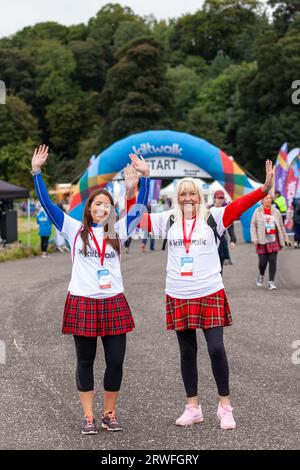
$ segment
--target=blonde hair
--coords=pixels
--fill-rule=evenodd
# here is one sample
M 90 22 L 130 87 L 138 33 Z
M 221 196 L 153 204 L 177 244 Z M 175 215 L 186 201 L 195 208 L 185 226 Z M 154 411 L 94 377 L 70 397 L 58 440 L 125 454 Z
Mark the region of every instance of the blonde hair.
M 179 204 L 179 197 L 180 193 L 184 190 L 188 190 L 189 191 L 193 190 L 197 192 L 199 196 L 200 204 L 197 204 L 196 215 L 196 220 L 200 222 L 206 221 L 208 214 L 205 203 L 204 195 L 201 188 L 199 183 L 197 179 L 191 178 L 183 178 L 176 186 L 173 201 L 175 219 L 180 225 L 182 222 L 182 209 Z

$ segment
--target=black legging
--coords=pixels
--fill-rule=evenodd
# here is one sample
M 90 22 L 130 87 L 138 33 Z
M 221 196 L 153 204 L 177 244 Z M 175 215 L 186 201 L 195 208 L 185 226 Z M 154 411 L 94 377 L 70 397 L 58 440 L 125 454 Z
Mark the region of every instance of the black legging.
M 48 247 L 49 236 L 41 236 L 41 250 L 42 252 L 46 252 Z
M 123 365 L 126 347 L 126 334 L 120 334 L 101 337 L 104 349 L 106 366 L 104 377 L 104 390 L 114 392 L 119 391 L 121 385 L 123 372 Z M 74 335 L 77 360 L 76 375 L 76 379 L 77 389 L 82 392 L 92 391 L 94 387 L 94 381 L 93 366 L 96 354 L 97 344 L 97 337 L 92 337 L 78 336 Z
M 125 247 L 129 249 L 132 239 L 130 236 L 125 242 L 125 244 L 124 242 Z
M 258 255 L 259 259 L 259 271 L 261 275 L 264 275 L 268 263 L 269 261 L 269 281 L 274 281 L 276 272 L 277 258 L 278 252 L 272 252 L 274 253 L 260 254 Z
M 179 331 L 176 332 L 179 344 L 181 360 L 181 371 L 187 397 L 193 397 L 198 395 L 198 380 L 197 357 L 197 346 L 196 329 L 187 329 L 189 330 Z M 220 396 L 229 396 L 229 370 L 223 339 L 223 327 L 215 327 L 205 330 L 203 330 L 207 344 L 209 356 L 210 356 L 213 374 L 217 385 L 218 392 Z

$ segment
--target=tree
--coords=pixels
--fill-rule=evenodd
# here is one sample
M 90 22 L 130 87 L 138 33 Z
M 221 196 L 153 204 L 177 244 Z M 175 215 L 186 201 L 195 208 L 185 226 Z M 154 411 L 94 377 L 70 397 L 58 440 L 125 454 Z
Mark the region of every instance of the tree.
M 150 30 L 144 22 L 140 19 L 135 19 L 137 20 L 124 21 L 119 25 L 114 35 L 114 47 L 116 51 L 122 49 L 128 43 L 140 37 L 144 37 L 151 34 Z
M 5 83 L 8 94 L 16 95 L 27 102 L 32 103 L 34 99 L 35 86 L 34 81 L 34 62 L 32 57 L 23 49 L 18 49 L 8 45 L 5 47 L 0 45 L 0 62 L 1 78 Z
M 252 167 L 253 171 L 257 170 L 259 161 L 264 160 L 268 156 L 276 156 L 281 143 L 287 140 L 295 145 L 299 145 L 298 115 L 297 110 L 293 105 L 291 99 L 292 91 L 291 86 L 295 76 L 300 76 L 300 60 L 299 56 L 300 40 L 300 32 L 292 30 L 279 40 L 275 33 L 269 32 L 257 41 L 255 51 L 257 63 L 257 71 L 253 71 L 239 82 L 239 109 L 237 115 L 236 151 L 247 162 L 248 168 Z
M 137 17 L 131 9 L 127 7 L 122 7 L 121 5 L 109 3 L 102 7 L 96 15 L 95 17 L 91 18 L 88 24 L 89 33 L 92 38 L 96 40 L 100 44 L 107 44 L 113 46 L 114 36 L 118 28 L 122 22 L 127 21 L 134 21 Z
M 205 112 L 204 108 L 200 104 L 191 110 L 188 116 L 187 122 L 185 128 L 186 131 L 192 134 L 207 140 L 213 144 L 220 147 L 224 147 L 224 135 L 219 131 L 217 122 L 212 115 Z
M 258 8 L 260 3 L 254 0 L 234 1 L 236 0 L 207 0 L 202 9 L 193 14 L 185 15 L 178 19 L 171 32 L 170 39 L 170 43 L 175 50 L 181 50 L 184 54 L 193 55 L 199 55 L 209 61 L 213 60 L 220 50 L 226 55 L 231 56 L 236 41 L 247 27 L 256 23 L 258 19 Z
M 6 102 L 5 106 L 0 106 L 0 126 L 1 130 L 0 137 L 0 148 L 8 144 L 14 144 L 25 141 L 29 138 L 33 141 L 38 141 L 39 135 L 36 118 L 31 114 L 31 107 L 18 97 L 14 96 L 7 96 Z
M 161 46 L 152 38 L 141 38 L 128 44 L 119 54 L 119 62 L 108 71 L 107 81 L 100 98 L 99 108 L 105 123 L 102 129 L 102 144 L 107 145 L 129 134 L 154 128 L 165 127 L 167 117 L 171 104 L 171 95 L 166 80 L 166 68 L 162 56 Z
M 76 62 L 71 50 L 70 50 L 59 42 L 54 40 L 50 40 L 46 41 L 39 41 L 34 43 L 32 49 L 32 54 L 34 54 L 36 63 L 36 71 L 37 97 L 42 99 L 43 104 L 51 102 L 55 99 L 70 94 L 72 88 L 72 81 L 76 68 Z
M 76 62 L 76 69 L 74 72 L 74 78 L 80 85 L 83 90 L 88 90 L 92 89 L 101 91 L 104 86 L 108 64 L 105 59 L 105 53 L 97 41 L 90 38 L 85 41 L 72 41 L 69 46 L 72 52 Z
M 66 43 L 68 38 L 68 27 L 55 22 L 48 21 L 50 22 L 45 22 L 37 23 L 36 25 L 23 28 L 22 30 L 13 35 L 12 40 L 12 45 L 19 47 L 24 47 L 32 45 L 35 41 L 46 40 L 54 40 L 62 43 Z
M 193 108 L 201 86 L 201 80 L 193 69 L 188 68 L 182 65 L 172 68 L 168 68 L 166 76 L 172 93 L 173 101 L 173 108 L 174 124 L 181 126 L 180 122 L 185 120 L 190 109 Z
M 29 189 L 34 187 L 32 176 L 30 173 L 32 154 L 33 149 L 35 145 L 31 139 L 27 139 L 26 141 L 22 142 L 8 144 L 0 148 L 0 178 L 10 182 L 10 183 L 22 186 Z
M 300 10 L 300 0 L 268 0 L 268 4 L 273 8 L 273 18 L 274 24 L 276 31 L 279 36 L 283 36 L 298 18 L 299 20 Z
M 32 152 L 33 147 L 39 142 L 39 132 L 37 126 L 37 121 L 33 116 L 31 112 L 31 107 L 19 98 L 15 96 L 8 96 L 6 102 L 5 106 L 0 106 L 0 126 L 1 130 L 0 137 L 0 179 L 4 179 L 16 184 L 24 185 L 26 187 L 32 187 L 32 178 L 29 171 Z

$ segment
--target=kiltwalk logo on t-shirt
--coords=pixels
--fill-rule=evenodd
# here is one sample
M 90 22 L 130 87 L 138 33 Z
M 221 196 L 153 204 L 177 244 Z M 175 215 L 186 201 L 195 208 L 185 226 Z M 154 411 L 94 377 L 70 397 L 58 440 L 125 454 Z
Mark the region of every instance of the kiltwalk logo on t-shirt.
M 180 247 L 184 246 L 184 244 L 183 239 L 179 239 L 175 240 L 169 240 L 169 246 L 172 247 Z M 207 240 L 202 238 L 199 239 L 191 241 L 191 245 L 198 246 L 208 245 L 207 244 Z
M 95 250 L 88 250 L 87 253 L 87 257 L 95 258 L 99 258 L 99 255 L 97 251 Z M 105 253 L 105 259 L 113 259 L 116 257 L 116 253 L 112 251 L 113 252 L 107 253 Z M 84 252 L 83 249 L 79 249 L 77 253 L 84 256 Z

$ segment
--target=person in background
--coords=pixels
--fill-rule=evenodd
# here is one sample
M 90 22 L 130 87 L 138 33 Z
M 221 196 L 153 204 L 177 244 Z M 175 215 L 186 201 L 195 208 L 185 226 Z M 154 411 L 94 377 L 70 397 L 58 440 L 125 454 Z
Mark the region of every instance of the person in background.
M 230 240 L 230 245 L 233 249 L 236 245 L 236 241 L 237 241 L 234 229 L 234 224 L 231 224 L 223 234 L 220 239 L 220 243 L 218 249 L 220 259 L 221 267 L 221 275 L 223 271 L 223 264 L 232 264 L 229 251 L 228 245 L 228 241 L 226 232 L 228 232 Z M 220 208 L 221 207 L 226 207 L 225 197 L 225 193 L 221 190 L 217 190 L 214 194 L 214 207 Z
M 42 257 L 45 258 L 48 256 L 47 250 L 49 241 L 49 238 L 51 234 L 52 228 L 52 224 L 50 219 L 47 215 L 42 206 L 37 215 L 36 220 L 39 227 L 38 233 L 41 239 L 41 247 Z
M 295 249 L 300 248 L 300 198 L 294 198 L 292 203 L 293 207 L 293 221 L 294 241 L 294 247 Z
M 279 190 L 276 190 L 275 192 L 275 196 L 274 203 L 279 211 L 280 211 L 283 221 L 284 224 L 286 216 L 287 211 L 287 207 L 285 198 L 284 197 Z
M 57 251 L 62 252 L 60 253 L 70 252 L 70 248 L 68 243 L 67 241 L 57 229 L 56 227 L 55 230 L 55 242 Z M 66 212 L 68 207 L 68 203 L 67 203 L 66 199 L 61 199 L 61 200 L 57 202 L 57 206 L 64 212 Z
M 143 231 L 143 236 L 141 244 L 141 251 L 144 252 L 146 251 L 146 245 L 149 237 L 150 243 L 150 251 L 155 251 L 155 238 L 154 238 L 152 233 L 151 232 L 147 233 L 146 231 Z M 150 214 L 151 212 L 151 206 L 150 202 L 147 206 L 148 213 Z
M 272 205 L 272 196 L 268 193 L 262 201 L 262 206 L 257 208 L 254 212 L 252 217 L 250 230 L 251 234 L 251 239 L 255 246 L 259 261 L 259 275 L 257 281 L 257 286 L 262 288 L 263 284 L 265 271 L 269 262 L 269 282 L 268 284 L 269 290 L 273 290 L 277 289 L 275 282 L 275 278 L 277 265 L 277 256 L 282 247 L 292 245 L 288 239 L 279 210 Z

